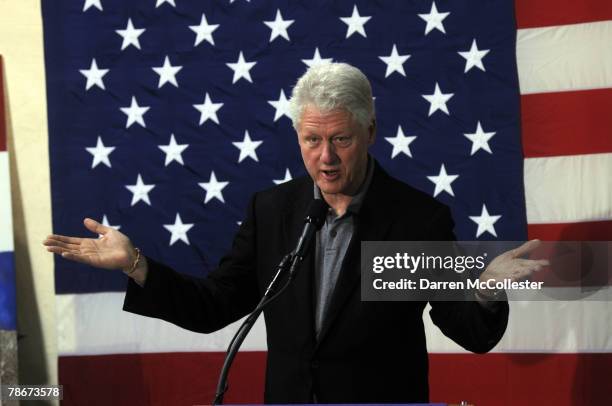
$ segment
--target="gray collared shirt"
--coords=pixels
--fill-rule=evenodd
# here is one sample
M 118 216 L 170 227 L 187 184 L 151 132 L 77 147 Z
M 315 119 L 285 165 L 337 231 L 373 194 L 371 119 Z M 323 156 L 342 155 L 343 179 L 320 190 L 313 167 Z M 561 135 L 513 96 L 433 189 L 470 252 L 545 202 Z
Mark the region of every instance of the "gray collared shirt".
M 325 223 L 317 234 L 315 258 L 315 276 L 316 298 L 315 325 L 317 334 L 320 332 L 326 312 L 330 302 L 342 265 L 345 256 L 355 228 L 354 215 L 358 214 L 367 191 L 371 183 L 374 165 L 373 159 L 369 156 L 365 179 L 356 194 L 352 199 L 345 213 L 341 216 L 337 216 L 334 210 L 330 208 L 327 215 Z M 315 182 L 314 189 L 314 199 L 322 199 L 320 190 Z

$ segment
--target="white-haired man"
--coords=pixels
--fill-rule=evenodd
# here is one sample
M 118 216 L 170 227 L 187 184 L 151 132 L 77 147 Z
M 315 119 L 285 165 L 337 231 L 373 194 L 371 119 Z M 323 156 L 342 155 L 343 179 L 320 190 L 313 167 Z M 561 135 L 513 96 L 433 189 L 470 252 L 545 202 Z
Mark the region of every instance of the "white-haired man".
M 230 251 L 220 262 L 218 269 L 201 279 L 179 274 L 139 252 L 124 234 L 89 219 L 84 220 L 88 230 L 104 235 L 98 240 L 53 235 L 45 241 L 49 251 L 102 268 L 123 269 L 130 277 L 124 307 L 127 311 L 163 319 L 190 330 L 205 333 L 215 331 L 241 318 L 254 308 L 283 256 L 292 250 L 301 230 L 304 214 L 312 198 L 323 198 L 331 207 L 315 244 L 290 288 L 265 310 L 268 348 L 265 399 L 266 403 L 403 403 L 428 401 L 428 363 L 422 315 L 425 306 L 424 302 L 361 302 L 360 297 L 360 241 L 377 240 L 454 240 L 452 220 L 449 209 L 432 198 L 390 177 L 367 152 L 376 138 L 376 124 L 370 84 L 362 72 L 348 64 L 334 63 L 310 68 L 297 82 L 291 98 L 291 113 L 305 167 L 309 175 L 255 194 Z M 455 302 L 433 302 L 430 314 L 434 322 L 445 334 L 470 351 L 485 352 L 493 348 L 505 331 L 508 315 L 507 302 L 489 304 L 483 291 L 479 301 Z M 514 259 L 534 247 L 529 243 L 519 249 L 498 257 L 485 272 L 487 278 L 521 278 L 543 265 L 541 261 L 519 261 Z

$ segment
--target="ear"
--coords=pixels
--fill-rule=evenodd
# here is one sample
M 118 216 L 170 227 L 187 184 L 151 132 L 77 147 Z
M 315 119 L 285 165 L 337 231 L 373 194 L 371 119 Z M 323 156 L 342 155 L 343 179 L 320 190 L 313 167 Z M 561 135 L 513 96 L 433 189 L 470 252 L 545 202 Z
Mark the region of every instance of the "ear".
M 372 121 L 369 127 L 368 128 L 368 146 L 370 146 L 375 142 L 376 136 L 376 120 L 374 119 L 372 119 Z

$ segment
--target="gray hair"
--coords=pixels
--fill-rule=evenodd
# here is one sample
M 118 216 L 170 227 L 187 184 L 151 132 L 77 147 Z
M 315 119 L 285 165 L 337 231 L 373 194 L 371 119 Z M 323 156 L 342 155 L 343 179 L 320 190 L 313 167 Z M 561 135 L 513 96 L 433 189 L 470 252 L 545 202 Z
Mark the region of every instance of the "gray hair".
M 365 128 L 369 127 L 375 117 L 371 86 L 365 74 L 355 67 L 345 63 L 324 63 L 310 68 L 299 78 L 293 90 L 289 103 L 289 110 L 293 126 L 297 131 L 304 108 L 308 106 L 314 106 L 323 112 L 327 112 L 337 109 L 343 109 L 349 112 L 354 120 Z

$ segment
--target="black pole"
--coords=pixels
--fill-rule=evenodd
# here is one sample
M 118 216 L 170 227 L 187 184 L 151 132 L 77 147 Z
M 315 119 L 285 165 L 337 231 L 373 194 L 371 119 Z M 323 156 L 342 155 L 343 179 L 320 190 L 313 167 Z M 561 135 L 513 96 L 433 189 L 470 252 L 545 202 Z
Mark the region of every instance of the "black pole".
M 297 266 L 301 263 L 313 240 L 318 229 L 319 230 L 324 222 L 328 209 L 327 203 L 321 199 L 315 199 L 310 204 L 304 221 L 305 225 L 295 250 L 283 258 L 277 267 L 277 271 L 258 305 L 248 316 L 236 333 L 229 345 L 219 379 L 214 400 L 211 405 L 218 405 L 223 403 L 224 395 L 228 388 L 227 381 L 229 370 L 238 351 L 244 340 L 264 308 L 266 306 L 277 298 L 290 284 L 296 274 Z M 285 274 L 288 269 L 288 276 L 286 281 L 280 289 L 276 292 L 277 285 L 281 275 Z
M 300 258 L 291 254 L 287 254 L 278 265 L 276 274 L 272 280 L 258 305 L 249 315 L 237 331 L 229 345 L 222 369 L 220 374 L 215 396 L 212 405 L 218 405 L 223 404 L 224 395 L 228 388 L 227 381 L 230 368 L 237 353 L 244 340 L 266 305 L 276 299 L 289 284 L 295 271 L 296 264 Z M 282 274 L 287 272 L 289 265 L 291 269 L 290 276 L 287 281 L 278 292 L 275 293 L 276 285 Z

